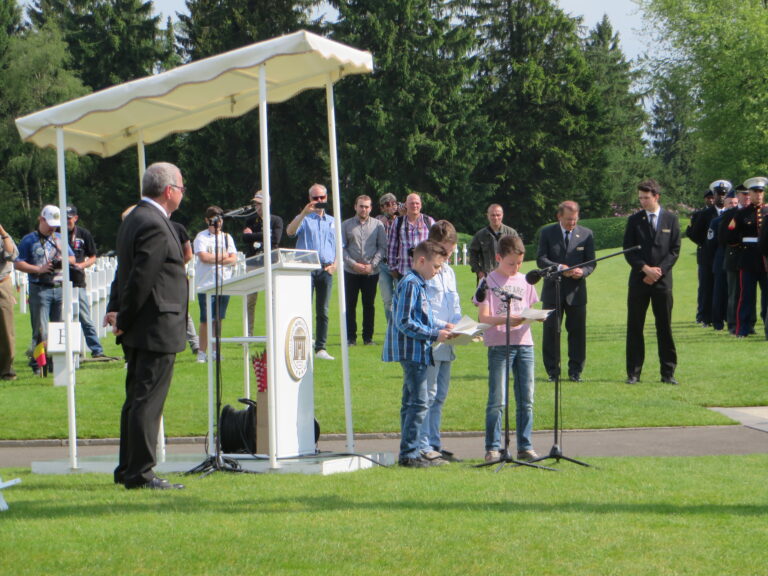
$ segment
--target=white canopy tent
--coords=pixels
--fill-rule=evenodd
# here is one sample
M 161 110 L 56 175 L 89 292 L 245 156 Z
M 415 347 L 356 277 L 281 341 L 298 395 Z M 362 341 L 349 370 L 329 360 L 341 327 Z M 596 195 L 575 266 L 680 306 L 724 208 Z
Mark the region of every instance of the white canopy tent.
M 324 87 L 326 91 L 332 200 L 335 215 L 341 215 L 335 124 L 333 84 L 347 75 L 371 73 L 373 69 L 372 55 L 303 30 L 185 65 L 163 73 L 112 87 L 17 119 L 16 125 L 23 141 L 57 149 L 59 203 L 62 214 L 66 213 L 65 151 L 109 157 L 135 144 L 138 149 L 140 183 L 145 167 L 144 144 L 157 142 L 169 134 L 194 131 L 219 118 L 238 117 L 257 107 L 259 112 L 261 186 L 264 196 L 264 252 L 271 253 L 269 165 L 267 130 L 267 104 L 282 102 L 307 89 Z M 68 269 L 64 266 L 64 318 L 67 334 L 67 358 L 70 462 L 72 468 L 77 468 L 77 459 L 74 386 L 75 378 L 70 349 L 71 295 Z M 347 449 L 352 453 L 354 448 L 343 281 L 338 281 Z M 274 342 L 267 338 L 270 447 L 270 467 L 277 468 L 275 453 Z M 266 303 L 272 303 L 272 261 L 265 257 Z M 271 336 L 274 326 L 272 308 L 266 305 L 266 330 Z M 336 259 L 341 264 L 341 227 L 336 225 Z M 67 228 L 62 226 L 62 237 L 67 243 Z M 338 267 L 342 279 L 342 265 Z

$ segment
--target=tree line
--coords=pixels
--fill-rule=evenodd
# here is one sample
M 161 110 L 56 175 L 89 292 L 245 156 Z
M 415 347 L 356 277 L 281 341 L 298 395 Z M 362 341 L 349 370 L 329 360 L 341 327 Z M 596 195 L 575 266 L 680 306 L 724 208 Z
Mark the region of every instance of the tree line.
M 57 199 L 55 152 L 20 142 L 13 119 L 88 93 L 302 28 L 373 53 L 375 73 L 343 79 L 335 88 L 343 217 L 351 216 L 354 197 L 365 193 L 375 199 L 390 191 L 402 200 L 411 191 L 421 194 L 426 213 L 451 220 L 459 230 L 471 232 L 483 226 L 487 204 L 500 202 L 514 226 L 529 239 L 540 225 L 553 219 L 557 204 L 566 197 L 580 202 L 583 217 L 604 217 L 633 206 L 634 184 L 652 175 L 669 184 L 674 198 L 682 202 L 700 196 L 692 185 L 702 175 L 703 158 L 716 157 L 717 146 L 705 146 L 692 135 L 708 127 L 694 98 L 705 94 L 690 89 L 691 70 L 652 63 L 642 68 L 627 59 L 607 16 L 590 30 L 549 0 L 187 0 L 187 13 L 161 21 L 147 0 L 10 0 L 0 4 L 0 209 L 4 226 L 18 236 L 30 229 L 41 206 Z M 245 204 L 260 177 L 257 110 L 240 118 L 219 121 L 193 133 L 177 135 L 147 147 L 147 161 L 171 160 L 183 169 L 188 192 L 177 218 L 194 230 L 203 227 L 202 214 L 211 203 L 227 208 Z M 305 202 L 309 184 L 329 181 L 325 94 L 311 91 L 269 108 L 270 176 L 274 212 L 291 218 Z M 67 193 L 102 249 L 113 248 L 120 212 L 138 198 L 136 150 L 129 150 L 110 158 L 67 156 Z M 676 1 L 653 0 L 643 7 L 657 16 Z M 334 10 L 334 19 L 318 18 L 318 10 Z M 651 94 L 660 94 L 652 108 L 646 105 Z

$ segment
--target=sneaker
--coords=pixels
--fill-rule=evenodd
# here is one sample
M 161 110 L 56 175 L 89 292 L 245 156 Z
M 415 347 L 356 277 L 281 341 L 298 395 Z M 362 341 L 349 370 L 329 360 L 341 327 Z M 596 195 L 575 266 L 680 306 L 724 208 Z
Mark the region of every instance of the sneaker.
M 441 449 L 440 452 L 443 459 L 449 462 L 462 462 L 462 460 L 456 457 L 454 453 L 445 449 Z
M 427 461 L 420 457 L 415 458 L 399 458 L 398 465 L 402 467 L 415 468 L 426 468 L 431 466 L 430 462 Z
M 433 450 L 429 450 L 427 451 L 421 451 L 421 457 L 429 461 L 437 460 L 442 458 L 442 454 L 440 452 Z
M 518 451 L 517 456 L 517 460 L 524 461 L 529 461 L 539 458 L 538 454 L 532 449 L 527 450 L 522 450 Z
M 484 459 L 486 463 L 500 460 L 500 452 L 496 450 L 490 450 L 485 453 L 485 455 Z
M 317 351 L 316 350 L 315 356 L 316 358 L 326 360 L 334 360 L 335 358 L 330 355 L 326 350 L 322 349 Z
M 206 363 L 207 361 L 207 357 L 205 352 L 201 351 L 197 353 L 197 360 L 196 358 L 197 363 Z

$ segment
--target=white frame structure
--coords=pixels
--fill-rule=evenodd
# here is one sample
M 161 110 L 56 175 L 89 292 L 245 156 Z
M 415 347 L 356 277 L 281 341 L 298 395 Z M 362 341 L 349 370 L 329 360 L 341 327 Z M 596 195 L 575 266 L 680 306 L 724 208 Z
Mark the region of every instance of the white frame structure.
M 371 54 L 305 31 L 299 31 L 188 64 L 163 73 L 119 85 L 16 119 L 16 125 L 23 141 L 33 143 L 42 148 L 53 147 L 57 152 L 59 203 L 61 211 L 65 213 L 67 202 L 65 167 L 65 151 L 109 157 L 131 146 L 138 147 L 139 184 L 146 166 L 145 146 L 174 133 L 194 131 L 217 119 L 237 117 L 259 107 L 261 187 L 264 195 L 264 253 L 271 253 L 269 224 L 270 216 L 269 159 L 267 128 L 267 105 L 285 101 L 307 89 L 326 88 L 332 198 L 334 215 L 341 216 L 333 88 L 335 82 L 348 75 L 373 73 L 373 60 Z M 354 452 L 354 441 L 345 318 L 343 266 L 339 265 L 338 299 L 339 303 L 347 451 Z M 75 417 L 75 375 L 68 343 L 67 354 L 70 467 L 77 469 L 77 435 Z M 266 305 L 268 375 L 268 390 L 274 391 L 274 322 L 270 305 Z M 64 320 L 67 331 L 72 320 L 68 267 L 64 267 Z M 265 258 L 266 302 L 271 302 L 272 271 L 271 258 Z M 342 263 L 341 226 L 336 225 L 336 259 Z M 275 403 L 270 401 L 269 428 L 275 430 Z M 270 442 L 270 467 L 278 467 L 273 447 Z M 62 227 L 62 236 L 66 243 L 66 227 Z

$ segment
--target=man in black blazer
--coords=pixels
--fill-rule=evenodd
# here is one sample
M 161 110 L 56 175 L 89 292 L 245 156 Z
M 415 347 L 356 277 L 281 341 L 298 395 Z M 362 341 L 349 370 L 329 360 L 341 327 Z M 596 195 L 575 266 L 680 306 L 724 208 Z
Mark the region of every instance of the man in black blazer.
M 681 242 L 679 222 L 677 216 L 661 208 L 659 204 L 660 188 L 655 180 L 649 179 L 638 184 L 638 198 L 642 209 L 628 218 L 623 241 L 624 251 L 639 245 L 640 250 L 631 250 L 624 255 L 631 268 L 629 277 L 626 352 L 627 385 L 639 383 L 645 356 L 643 331 L 647 310 L 650 303 L 655 318 L 658 352 L 660 362 L 661 382 L 678 385 L 674 376 L 677 363 L 677 356 L 671 328 L 671 315 L 673 303 L 672 269 L 679 256 Z
M 184 351 L 187 313 L 187 284 L 182 246 L 168 216 L 180 205 L 185 192 L 181 173 L 176 166 L 166 163 L 156 163 L 147 168 L 142 181 L 142 199 L 125 219 L 120 227 L 117 240 L 118 268 L 105 321 L 113 326 L 113 331 L 122 345 L 127 362 L 126 399 L 121 412 L 119 464 L 115 471 L 115 481 L 129 489 L 138 488 L 164 489 L 183 488 L 182 484 L 172 484 L 155 476 L 153 469 L 156 463 L 155 450 L 163 408 L 172 377 L 176 353 Z
M 561 270 L 594 260 L 595 255 L 592 231 L 577 224 L 579 217 L 579 205 L 572 201 L 565 201 L 559 205 L 557 213 L 558 223 L 548 226 L 541 231 L 537 256 L 537 264 L 540 269 L 556 266 Z M 580 382 L 586 356 L 586 322 L 587 294 L 586 277 L 593 272 L 596 263 L 591 263 L 561 274 L 560 283 L 560 320 L 565 315 L 565 325 L 568 336 L 568 374 L 571 381 Z M 559 376 L 558 355 L 558 329 L 555 314 L 551 314 L 544 324 L 542 345 L 544 365 L 550 380 L 554 381 L 555 377 Z M 555 309 L 557 301 L 555 279 L 545 279 L 542 292 L 543 305 L 545 309 Z

